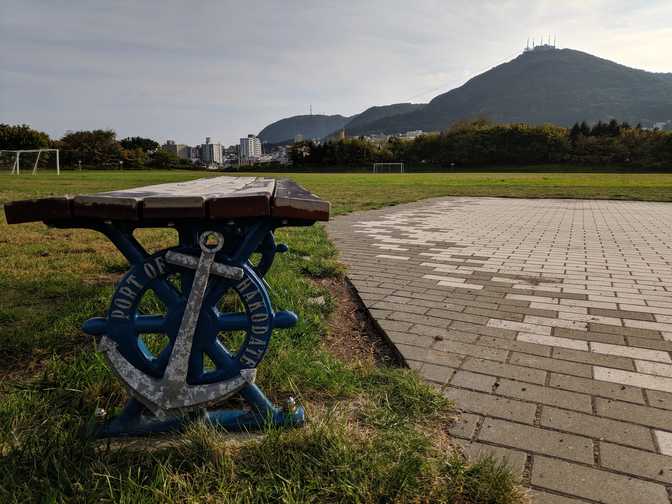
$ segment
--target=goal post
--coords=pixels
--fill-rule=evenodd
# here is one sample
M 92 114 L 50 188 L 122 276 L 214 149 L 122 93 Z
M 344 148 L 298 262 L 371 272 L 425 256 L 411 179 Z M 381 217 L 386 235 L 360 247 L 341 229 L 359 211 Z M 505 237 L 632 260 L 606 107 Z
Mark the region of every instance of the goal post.
M 60 159 L 59 155 L 60 153 L 59 149 L 48 149 L 33 149 L 11 150 L 0 150 L 0 155 L 6 153 L 14 154 L 14 161 L 12 167 L 11 174 L 20 175 L 20 169 L 21 155 L 24 154 L 36 153 L 36 155 L 32 170 L 33 175 L 37 174 L 40 157 L 43 152 L 55 152 L 55 164 L 57 175 L 60 175 Z
M 404 173 L 404 162 L 396 162 L 394 163 L 373 163 L 373 173 Z

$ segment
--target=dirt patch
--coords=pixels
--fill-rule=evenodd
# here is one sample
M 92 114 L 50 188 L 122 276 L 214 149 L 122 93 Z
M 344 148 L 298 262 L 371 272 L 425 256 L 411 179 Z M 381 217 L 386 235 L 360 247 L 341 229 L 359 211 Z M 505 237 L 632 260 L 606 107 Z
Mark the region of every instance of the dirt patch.
M 338 279 L 325 279 L 317 281 L 323 286 L 328 289 L 335 300 L 335 308 L 329 318 L 329 332 L 325 340 L 326 347 L 333 355 L 346 362 L 358 361 L 374 365 L 404 366 L 401 359 L 377 326 L 369 314 L 354 288 L 345 277 Z M 432 440 L 432 444 L 443 453 L 448 453 L 455 450 L 462 453 L 460 445 L 455 443 L 449 431 L 459 417 L 459 413 L 455 412 L 448 415 L 441 421 L 418 426 L 419 430 L 428 436 Z M 355 416 L 352 411 L 349 416 Z
M 0 358 L 4 361 L 3 367 L 0 371 L 0 382 L 9 385 L 23 382 L 33 378 L 44 370 L 48 364 L 49 358 L 40 356 L 31 357 L 32 360 L 24 360 L 16 359 L 16 355 L 8 356 L 0 354 Z M 15 359 L 10 362 L 9 358 Z M 0 394 L 2 393 L 0 389 Z
M 394 350 L 387 342 L 369 315 L 354 289 L 345 278 L 318 280 L 320 284 L 329 290 L 335 301 L 335 308 L 328 320 L 329 330 L 325 343 L 329 351 L 338 358 L 346 362 L 358 361 L 380 365 L 403 365 Z

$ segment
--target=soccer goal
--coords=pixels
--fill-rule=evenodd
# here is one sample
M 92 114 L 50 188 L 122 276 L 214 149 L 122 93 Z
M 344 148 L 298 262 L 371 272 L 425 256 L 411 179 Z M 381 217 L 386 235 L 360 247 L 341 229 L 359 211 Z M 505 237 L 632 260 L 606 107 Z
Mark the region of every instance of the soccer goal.
M 373 173 L 404 173 L 404 163 L 399 162 L 395 163 L 373 163 Z
M 14 160 L 11 171 L 11 174 L 20 175 L 21 166 L 20 165 L 22 154 L 36 154 L 32 169 L 32 174 L 35 175 L 37 174 L 40 157 L 43 152 L 55 152 L 55 164 L 57 175 L 60 175 L 60 168 L 59 149 L 27 149 L 25 150 L 0 150 L 0 155 L 7 153 L 14 156 Z

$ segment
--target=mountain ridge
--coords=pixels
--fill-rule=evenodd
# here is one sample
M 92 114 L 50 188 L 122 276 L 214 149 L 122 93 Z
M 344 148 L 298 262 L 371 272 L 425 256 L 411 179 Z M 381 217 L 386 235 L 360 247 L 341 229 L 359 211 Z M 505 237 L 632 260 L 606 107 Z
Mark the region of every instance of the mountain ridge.
M 349 117 L 340 115 L 298 115 L 279 120 L 265 127 L 258 135 L 262 142 L 277 143 L 293 140 L 299 134 L 308 139 L 321 139 L 344 128 L 348 131 L 354 128 L 360 128 L 374 121 L 401 114 L 414 111 L 421 108 L 426 104 L 398 103 L 389 105 L 373 106 L 368 108 L 362 112 Z
M 545 51 L 530 51 L 470 79 L 461 86 L 435 97 L 421 110 L 393 118 L 382 119 L 350 134 L 363 134 L 371 132 L 396 133 L 416 129 L 428 131 L 443 130 L 456 121 L 475 118 L 485 118 L 495 122 L 540 124 L 547 123 L 568 126 L 578 121 L 594 122 L 615 118 L 635 123 L 650 123 L 672 119 L 672 74 L 659 74 L 631 68 L 584 52 L 567 49 L 552 49 Z
M 523 53 L 512 59 L 471 78 L 460 86 L 436 96 L 427 104 L 397 104 L 372 107 L 333 128 L 332 132 L 344 127 L 349 136 L 379 133 L 393 134 L 411 130 L 440 131 L 459 121 L 480 118 L 500 123 L 554 124 L 568 126 L 584 120 L 590 123 L 615 119 L 648 126 L 660 121 L 672 120 L 672 73 L 664 72 L 655 73 L 633 68 L 574 49 L 556 49 L 549 46 L 541 46 Z
M 257 136 L 259 137 L 262 142 L 275 143 L 292 142 L 297 135 L 301 134 L 307 139 L 318 138 L 322 138 L 343 127 L 351 118 L 340 115 L 328 115 L 312 114 L 310 115 L 299 115 L 281 119 L 270 124 L 263 128 Z

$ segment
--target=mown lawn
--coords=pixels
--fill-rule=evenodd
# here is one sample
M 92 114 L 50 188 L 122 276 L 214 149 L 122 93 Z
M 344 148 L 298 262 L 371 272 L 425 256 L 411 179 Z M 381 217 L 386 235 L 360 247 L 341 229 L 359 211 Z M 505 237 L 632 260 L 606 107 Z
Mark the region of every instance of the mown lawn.
M 273 176 L 289 176 L 306 187 L 332 201 L 334 213 L 339 213 L 413 201 L 424 198 L 443 196 L 480 196 L 503 197 L 624 199 L 651 201 L 672 201 L 672 164 L 670 173 L 508 173 L 500 172 L 379 174 L 337 173 L 253 174 Z M 44 172 L 35 177 L 27 174 L 16 178 L 5 172 L 0 174 L 0 203 L 20 198 L 77 192 L 109 190 L 155 183 L 181 181 L 219 174 L 187 171 L 145 171 L 139 172 L 117 171 L 91 172 L 64 171 L 59 178 L 52 172 Z
M 40 224 L 7 226 L 0 216 L 0 497 L 0 502 L 220 502 L 393 502 L 517 503 L 525 501 L 510 470 L 490 459 L 467 463 L 451 451 L 445 431 L 452 415 L 451 405 L 410 371 L 361 357 L 340 361 L 324 345 L 328 319 L 337 301 L 320 280 L 341 278 L 342 271 L 322 226 L 282 231 L 279 237 L 290 245 L 290 253 L 280 256 L 268 276 L 276 308 L 297 311 L 302 321 L 292 330 L 277 331 L 258 374 L 261 386 L 277 401 L 294 394 L 306 408 L 310 421 L 304 429 L 267 431 L 263 437 L 232 441 L 223 433 L 199 426 L 167 443 L 156 442 L 153 449 L 112 448 L 91 438 L 97 407 L 113 412 L 123 405 L 126 395 L 80 328 L 82 321 L 105 312 L 115 282 L 126 267 L 120 254 L 102 237 L 91 231 L 49 229 Z M 354 174 L 298 174 L 289 176 L 332 202 L 335 214 L 443 195 L 622 198 L 672 201 L 672 174 L 517 174 L 465 173 L 386 175 Z M 47 173 L 17 177 L 0 174 L 0 202 L 29 197 L 106 190 L 202 177 L 198 172 L 65 172 L 60 177 Z M 169 231 L 145 230 L 139 238 L 154 249 L 174 243 Z M 325 303 L 309 302 L 323 296 Z

